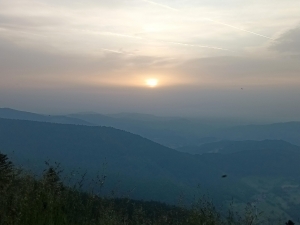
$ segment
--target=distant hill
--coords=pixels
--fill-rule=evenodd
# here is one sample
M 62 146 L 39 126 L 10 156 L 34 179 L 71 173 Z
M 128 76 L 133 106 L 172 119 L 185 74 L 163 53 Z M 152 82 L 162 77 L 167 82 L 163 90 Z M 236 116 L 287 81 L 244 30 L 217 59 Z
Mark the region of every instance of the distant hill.
M 167 117 L 162 117 L 145 114 L 131 113 L 125 113 L 106 115 L 94 113 L 83 113 L 58 116 L 43 115 L 4 108 L 0 108 L 0 118 L 14 119 L 56 123 L 67 124 L 87 125 L 92 126 L 105 126 L 112 127 L 143 136 L 153 141 L 174 149 L 187 146 L 199 146 L 203 144 L 225 140 L 239 141 L 252 140 L 260 141 L 268 139 L 271 140 L 281 140 L 289 142 L 293 144 L 300 145 L 300 122 L 274 123 L 276 124 L 233 126 L 234 122 L 230 122 L 226 123 L 222 120 L 189 119 L 185 118 Z M 190 152 L 193 150 L 183 150 Z
M 28 112 L 16 110 L 8 108 L 0 108 L 0 118 L 9 119 L 27 120 L 32 121 L 46 122 L 57 123 L 68 124 L 87 125 L 91 125 L 91 124 L 85 121 L 75 118 L 73 118 L 65 116 L 60 116 L 44 115 Z
M 108 114 L 107 116 L 111 117 L 112 118 L 127 119 L 131 120 L 148 121 L 159 121 L 174 120 L 178 120 L 178 118 L 174 117 L 167 117 L 157 116 L 149 114 L 133 113 L 118 113 L 116 114 Z M 96 114 L 98 113 L 93 113 Z
M 196 144 L 208 142 L 211 140 L 216 140 L 213 138 L 206 138 L 206 134 L 215 129 L 215 127 L 197 120 L 197 122 L 187 119 L 172 117 L 162 117 L 145 114 L 131 113 L 125 113 L 106 115 L 94 113 L 81 113 L 58 116 L 48 115 L 44 115 L 16 110 L 7 108 L 0 108 L 0 118 L 25 120 L 42 122 L 46 122 L 66 124 L 86 125 L 93 126 L 106 126 L 124 130 L 143 136 L 151 140 L 169 147 L 176 147 L 186 145 L 192 143 Z
M 216 137 L 220 139 L 231 140 L 266 140 L 264 139 L 282 140 L 287 141 L 293 144 L 300 145 L 300 122 L 287 122 L 285 123 L 278 123 L 262 125 L 253 125 L 241 126 L 224 129 L 217 131 L 211 133 L 211 136 Z
M 300 147 L 281 140 L 271 140 L 255 141 L 251 140 L 243 141 L 231 141 L 225 140 L 227 141 L 221 141 L 209 143 L 206 143 L 199 146 L 186 146 L 178 148 L 179 151 L 194 154 L 216 153 L 223 154 L 227 154 L 244 151 L 259 150 L 277 149 L 294 150 L 300 151 Z
M 138 134 L 151 140 L 169 147 L 173 148 L 191 143 L 201 143 L 206 142 L 207 138 L 203 139 L 202 137 L 206 137 L 209 132 L 213 131 L 215 127 L 200 121 L 195 121 L 187 119 L 182 118 L 170 117 L 161 117 L 144 114 L 130 114 L 123 113 L 119 114 L 106 115 L 98 114 L 71 114 L 67 116 L 80 119 L 96 125 L 103 126 L 108 126 L 128 131 L 133 133 Z
M 298 147 L 285 142 L 267 141 L 261 143 L 249 142 L 252 146 L 249 150 L 234 151 L 223 154 L 213 154 L 193 155 L 176 151 L 134 134 L 113 128 L 103 127 L 59 124 L 18 120 L 0 119 L 0 151 L 10 156 L 15 163 L 22 164 L 32 169 L 40 168 L 45 160 L 57 161 L 62 164 L 66 171 L 81 168 L 82 171 L 88 171 L 88 179 L 104 169 L 107 178 L 105 185 L 109 188 L 103 190 L 106 194 L 110 188 L 117 189 L 120 193 L 127 194 L 136 199 L 156 200 L 174 203 L 183 194 L 188 200 L 198 193 L 209 193 L 213 198 L 221 203 L 227 204 L 233 199 L 240 204 L 250 202 L 262 202 L 265 211 L 280 213 L 287 219 L 295 218 L 300 208 L 300 152 Z M 246 147 L 246 142 L 235 145 Z M 266 148 L 256 148 L 256 146 L 266 146 Z M 196 188 L 200 185 L 200 189 Z

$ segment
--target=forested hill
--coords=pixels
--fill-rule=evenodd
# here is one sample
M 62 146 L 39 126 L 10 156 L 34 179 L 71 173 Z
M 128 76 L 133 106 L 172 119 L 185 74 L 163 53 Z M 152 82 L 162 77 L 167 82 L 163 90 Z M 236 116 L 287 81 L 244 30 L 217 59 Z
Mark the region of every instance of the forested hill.
M 0 119 L 0 152 L 6 154 L 18 165 L 22 164 L 35 170 L 39 171 L 46 160 L 59 162 L 66 171 L 81 168 L 81 171 L 88 171 L 87 180 L 96 175 L 98 171 L 103 172 L 106 177 L 103 193 L 108 193 L 112 190 L 135 199 L 154 200 L 176 203 L 182 194 L 191 200 L 196 193 L 208 193 L 216 200 L 220 202 L 229 202 L 233 199 L 241 203 L 253 202 L 260 196 L 266 196 L 263 201 L 270 213 L 275 210 L 283 215 L 283 218 L 296 218 L 297 213 L 300 209 L 300 192 L 298 188 L 300 184 L 300 152 L 298 147 L 285 142 L 269 141 L 252 143 L 252 149 L 242 149 L 224 154 L 213 154 L 193 155 L 176 151 L 134 134 L 113 128 L 105 127 L 60 124 L 28 121 L 4 119 Z
M 57 124 L 16 120 L 0 119 L 0 151 L 8 154 L 17 161 L 23 164 L 27 163 L 31 165 L 38 163 L 42 163 L 48 159 L 59 162 L 66 168 L 81 168 L 86 170 L 90 173 L 94 173 L 102 169 L 104 162 L 108 173 L 114 174 L 118 174 L 117 179 L 125 180 L 123 185 L 128 189 L 136 189 L 133 195 L 139 198 L 162 200 L 167 200 L 175 196 L 179 196 L 181 192 L 190 193 L 190 189 L 196 189 L 198 184 L 205 180 L 206 186 L 215 186 L 220 180 L 222 173 L 213 167 L 208 166 L 191 155 L 179 152 L 156 143 L 137 135 L 116 129 L 107 127 L 103 127 Z

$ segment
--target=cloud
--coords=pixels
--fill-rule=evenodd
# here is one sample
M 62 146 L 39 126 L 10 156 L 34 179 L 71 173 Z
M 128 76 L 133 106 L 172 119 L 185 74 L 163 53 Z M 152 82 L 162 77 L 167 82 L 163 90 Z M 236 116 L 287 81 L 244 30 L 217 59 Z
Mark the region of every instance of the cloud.
M 298 118 L 300 110 L 299 97 L 299 88 L 295 85 L 299 84 L 299 77 L 300 67 L 295 60 L 281 59 L 268 59 L 245 57 L 219 57 L 201 58 L 180 61 L 166 58 L 143 56 L 131 56 L 106 52 L 101 55 L 95 56 L 54 53 L 45 52 L 19 46 L 0 39 L 0 105 L 32 111 L 51 112 L 70 112 L 79 111 L 83 109 L 101 112 L 112 112 L 133 111 L 138 112 L 171 115 L 190 115 L 266 117 L 285 115 L 290 118 Z M 141 82 L 147 75 L 160 76 L 167 82 L 174 84 L 151 90 L 142 86 L 133 86 L 134 82 Z
M 267 41 L 256 35 L 251 35 L 242 29 L 272 37 L 299 21 L 298 0 L 252 0 L 248 1 L 232 0 L 225 1 L 213 0 L 152 0 L 157 3 L 180 9 L 181 13 L 176 13 L 142 0 L 77 0 L 0 0 L 0 105 L 10 105 L 17 101 L 21 106 L 52 107 L 79 110 L 85 108 L 89 110 L 105 108 L 115 111 L 147 111 L 173 113 L 178 112 L 196 112 L 207 109 L 208 114 L 227 110 L 228 114 L 241 111 L 251 114 L 254 107 L 259 111 L 271 102 L 274 106 L 268 108 L 270 115 L 279 108 L 278 102 L 288 105 L 279 109 L 299 114 L 300 109 L 292 109 L 299 106 L 300 66 L 297 61 L 286 57 L 270 58 L 253 51 L 250 54 L 247 48 L 259 49 Z M 283 54 L 299 55 L 299 27 L 283 34 L 277 42 L 272 45 L 272 49 Z M 140 85 L 148 78 L 157 77 L 163 86 L 150 90 Z M 199 46 L 217 46 L 235 51 L 234 53 L 206 48 L 199 48 Z M 234 29 L 226 25 L 235 25 L 243 30 Z M 125 35 L 108 35 L 106 34 L 127 34 Z M 222 21 L 225 25 L 213 21 Z M 241 95 L 241 87 L 245 89 Z M 23 102 L 27 92 L 27 100 Z M 209 17 L 212 21 L 204 20 Z M 50 100 L 45 104 L 44 99 Z M 142 38 L 131 38 L 138 36 Z
M 285 53 L 289 54 L 296 55 L 300 56 L 300 24 L 299 26 L 282 34 L 280 38 L 279 37 L 277 41 L 273 46 L 272 44 L 271 49 L 276 51 L 280 53 Z
M 255 57 L 213 57 L 209 58 L 202 58 L 190 60 L 182 63 L 177 70 L 179 73 L 183 74 L 190 79 L 196 81 L 197 85 L 204 85 L 221 87 L 244 86 L 257 86 L 255 87 L 263 86 L 286 85 L 299 84 L 300 82 L 299 78 L 300 66 L 297 62 L 292 60 L 279 58 L 278 59 Z
M 34 88 L 55 88 L 58 83 L 61 86 L 80 86 L 84 87 L 91 85 L 102 86 L 101 81 L 112 85 L 127 86 L 134 84 L 133 80 L 138 76 L 143 77 L 149 74 L 157 73 L 157 71 L 164 71 L 174 63 L 169 58 L 121 54 L 105 51 L 96 55 L 69 54 L 58 52 L 46 52 L 17 45 L 5 40 L 0 39 L 0 78 L 2 82 L 0 84 L 1 88 L 10 88 L 19 87 Z
M 46 87 L 51 88 L 51 85 L 70 86 L 78 85 L 84 87 L 91 85 L 100 87 L 104 85 L 113 86 L 134 86 L 143 84 L 144 79 L 155 76 L 163 82 L 164 86 L 187 85 L 215 87 L 226 88 L 236 86 L 263 86 L 286 85 L 299 85 L 300 81 L 299 79 L 300 67 L 296 61 L 283 58 L 239 57 L 215 57 L 195 58 L 191 59 L 145 56 L 139 55 L 121 54 L 108 51 L 104 51 L 96 55 L 90 54 L 76 54 L 57 52 L 47 52 L 18 45 L 0 39 L 0 69 L 2 72 L 0 75 L 1 83 L 6 85 L 1 87 L 16 86 L 20 87 L 24 84 L 27 88 Z M 118 52 L 123 52 L 118 48 Z

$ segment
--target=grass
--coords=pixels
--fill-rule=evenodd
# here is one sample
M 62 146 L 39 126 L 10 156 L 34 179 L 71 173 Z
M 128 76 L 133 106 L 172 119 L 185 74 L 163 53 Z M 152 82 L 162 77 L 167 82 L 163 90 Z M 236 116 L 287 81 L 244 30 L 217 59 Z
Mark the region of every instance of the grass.
M 51 166 L 48 163 L 48 169 L 44 171 L 43 176 L 39 178 L 14 167 L 8 160 L 5 155 L 0 154 L 0 224 L 3 225 L 169 225 L 247 225 L 261 224 L 257 217 L 260 215 L 249 206 L 246 210 L 243 216 L 238 215 L 231 210 L 224 216 L 221 215 L 210 200 L 204 197 L 200 199 L 189 208 L 183 207 L 172 206 L 157 202 L 152 202 L 136 201 L 128 199 L 121 199 L 102 197 L 92 192 L 85 192 L 81 189 L 84 178 L 72 186 L 67 186 L 61 181 L 60 176 L 61 172 L 58 164 Z M 103 185 L 106 176 L 100 176 L 97 180 L 97 185 Z

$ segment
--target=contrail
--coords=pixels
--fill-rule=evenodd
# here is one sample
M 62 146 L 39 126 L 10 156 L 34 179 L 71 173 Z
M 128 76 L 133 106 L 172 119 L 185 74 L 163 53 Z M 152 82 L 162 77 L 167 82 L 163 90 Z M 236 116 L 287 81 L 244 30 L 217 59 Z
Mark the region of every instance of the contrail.
M 214 20 L 207 18 L 203 18 L 206 20 L 219 24 L 229 27 L 242 31 L 246 32 L 262 37 L 275 41 L 276 40 L 272 38 L 261 34 L 257 33 L 247 30 L 241 28 L 228 24 L 224 23 Z
M 128 38 L 141 39 L 141 37 L 130 35 L 118 33 L 112 32 L 103 32 L 88 30 L 84 29 L 83 31 L 85 31 L 95 34 L 102 35 L 115 36 L 124 37 Z
M 176 45 L 180 45 L 192 47 L 203 48 L 208 48 L 218 50 L 227 51 L 231 51 L 231 50 L 224 48 L 217 47 L 204 45 L 197 45 L 185 43 L 179 42 L 168 41 L 160 40 L 150 39 L 152 40 L 159 41 L 172 44 Z
M 152 41 L 163 42 L 173 44 L 187 46 L 191 47 L 206 48 L 213 49 L 217 50 L 230 51 L 230 50 L 218 47 L 210 46 L 205 46 L 192 44 L 177 42 L 167 41 L 155 39 L 145 38 L 143 37 L 130 35 L 117 33 L 108 32 L 104 32 L 99 34 L 106 35 L 110 35 L 114 36 L 130 38 L 134 39 L 145 40 Z M 119 53 L 121 53 L 120 51 Z
M 228 24 L 224 23 L 214 20 L 207 18 L 203 18 L 206 20 L 216 23 L 239 30 L 245 32 L 255 35 L 271 40 L 275 41 L 276 40 L 272 38 L 264 35 L 247 30 L 241 28 Z M 139 1 L 144 1 L 149 3 L 154 4 L 158 6 L 163 7 L 167 9 L 175 11 L 179 11 L 179 10 L 166 5 L 163 5 L 152 1 L 146 0 L 141 0 Z
M 100 50 L 114 53 L 118 54 L 131 55 L 136 55 L 132 53 L 129 53 L 121 51 L 111 49 L 101 48 L 100 49 Z
M 101 48 L 102 51 L 105 51 L 119 54 L 127 54 L 125 53 L 120 51 L 114 50 L 109 49 Z
M 179 10 L 166 5 L 158 3 L 148 0 L 142 0 L 140 1 L 148 2 L 148 3 L 156 5 L 167 9 L 175 11 L 179 11 Z
M 131 35 L 123 34 L 111 32 L 103 32 L 100 34 L 105 35 L 117 36 L 129 38 L 140 39 L 144 39 L 141 37 Z
M 197 45 L 184 43 L 178 42 L 162 41 L 164 42 L 172 44 L 179 45 L 194 47 L 202 48 L 206 48 L 218 50 L 228 51 L 232 51 L 230 50 L 218 47 L 208 46 Z

